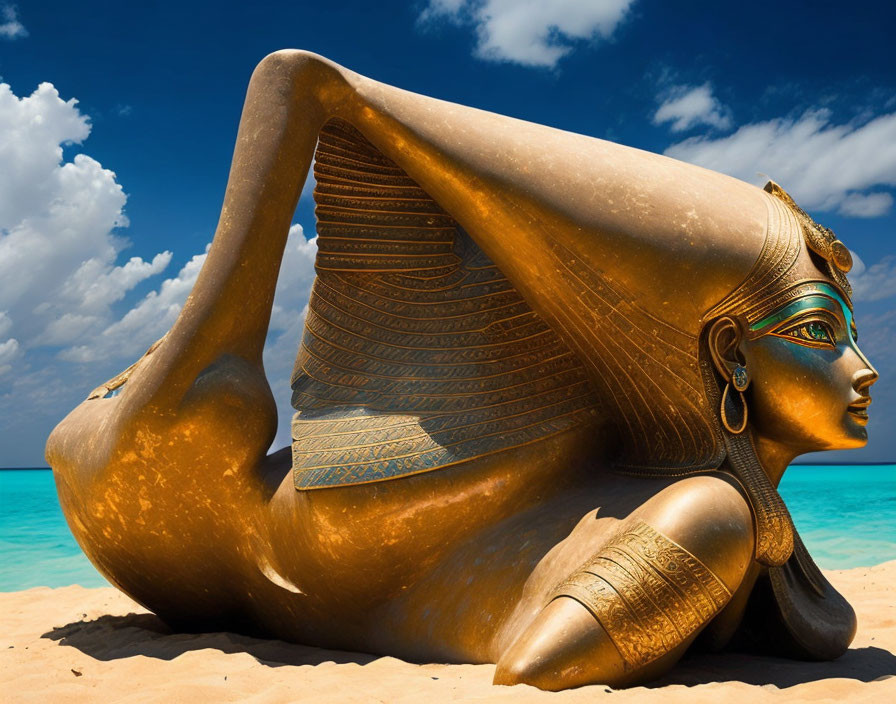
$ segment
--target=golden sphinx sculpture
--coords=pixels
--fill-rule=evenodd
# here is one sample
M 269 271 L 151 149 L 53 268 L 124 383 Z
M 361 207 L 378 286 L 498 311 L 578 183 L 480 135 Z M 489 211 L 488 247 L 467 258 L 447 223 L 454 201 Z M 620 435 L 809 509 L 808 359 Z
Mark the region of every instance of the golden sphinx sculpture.
M 204 268 L 175 326 L 141 361 L 93 393 L 56 428 L 46 446 L 64 511 L 83 550 L 110 581 L 170 622 L 192 628 L 235 629 L 328 647 L 383 653 L 419 661 L 498 663 L 494 682 L 558 689 L 599 682 L 622 687 L 668 672 L 687 649 L 745 647 L 799 658 L 834 659 L 846 650 L 855 632 L 855 614 L 810 559 L 775 488 L 787 464 L 802 452 L 863 446 L 874 371 L 857 346 L 848 281 L 850 251 L 771 182 L 765 189 L 651 153 L 416 95 L 372 81 L 310 53 L 284 50 L 264 59 L 251 78 L 219 225 Z M 316 279 L 293 378 L 293 447 L 266 456 L 278 420 L 261 357 L 287 229 L 313 158 L 319 235 Z

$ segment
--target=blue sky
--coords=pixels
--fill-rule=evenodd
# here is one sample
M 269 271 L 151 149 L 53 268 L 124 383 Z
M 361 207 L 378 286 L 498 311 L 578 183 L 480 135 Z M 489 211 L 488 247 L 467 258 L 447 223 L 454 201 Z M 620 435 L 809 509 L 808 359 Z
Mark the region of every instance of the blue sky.
M 19 2 L 16 6 L 0 0 L 0 130 L 0 466 L 41 466 L 46 434 L 87 392 L 126 366 L 168 328 L 188 292 L 216 225 L 247 80 L 255 64 L 270 51 L 292 47 L 316 51 L 360 73 L 409 90 L 670 155 L 761 183 L 765 173 L 780 183 L 820 222 L 832 228 L 862 260 L 854 279 L 861 344 L 883 376 L 874 389 L 867 449 L 815 456 L 826 461 L 896 460 L 896 371 L 891 357 L 896 336 L 896 78 L 892 57 L 896 7 L 891 3 L 671 3 L 654 0 L 420 0 L 416 2 L 145 2 Z M 265 362 L 281 407 L 280 445 L 288 441 L 288 374 L 296 352 L 314 255 L 312 204 L 306 192 L 299 204 L 279 286 Z

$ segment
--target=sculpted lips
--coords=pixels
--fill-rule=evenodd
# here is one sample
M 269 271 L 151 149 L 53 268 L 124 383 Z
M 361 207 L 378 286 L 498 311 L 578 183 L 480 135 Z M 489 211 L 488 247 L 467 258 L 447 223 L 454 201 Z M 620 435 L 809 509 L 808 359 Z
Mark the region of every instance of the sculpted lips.
M 869 418 L 868 413 L 868 407 L 871 403 L 871 396 L 864 396 L 860 399 L 852 403 L 848 406 L 847 411 L 856 421 L 863 425 L 867 424 Z

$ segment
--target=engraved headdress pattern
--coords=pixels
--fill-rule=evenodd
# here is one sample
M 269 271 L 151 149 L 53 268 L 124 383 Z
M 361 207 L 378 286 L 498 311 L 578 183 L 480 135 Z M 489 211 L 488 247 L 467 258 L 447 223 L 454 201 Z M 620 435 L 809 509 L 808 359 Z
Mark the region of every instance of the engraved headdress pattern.
M 321 131 L 315 162 L 318 241 L 317 274 L 293 379 L 293 465 L 296 487 L 306 489 L 379 481 L 432 470 L 537 441 L 582 426 L 611 424 L 627 465 L 680 473 L 718 467 L 722 457 L 697 362 L 698 339 L 640 307 L 633 296 L 605 271 L 597 270 L 559 241 L 545 238 L 543 256 L 575 294 L 575 306 L 566 300 L 539 301 L 538 313 L 449 213 L 349 123 L 333 119 Z

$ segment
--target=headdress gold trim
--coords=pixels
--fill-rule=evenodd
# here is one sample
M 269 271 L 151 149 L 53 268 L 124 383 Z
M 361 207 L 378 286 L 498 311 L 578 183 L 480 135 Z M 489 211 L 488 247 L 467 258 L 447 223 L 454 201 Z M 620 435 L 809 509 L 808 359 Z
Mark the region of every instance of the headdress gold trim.
M 851 253 L 844 243 L 839 240 L 832 230 L 818 224 L 801 208 L 797 205 L 789 194 L 774 181 L 770 181 L 765 185 L 764 190 L 785 203 L 795 214 L 802 228 L 806 243 L 810 250 L 825 260 L 827 272 L 846 294 L 847 298 L 851 298 L 852 291 L 846 275 L 851 270 L 853 263 Z

